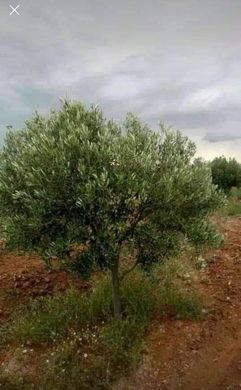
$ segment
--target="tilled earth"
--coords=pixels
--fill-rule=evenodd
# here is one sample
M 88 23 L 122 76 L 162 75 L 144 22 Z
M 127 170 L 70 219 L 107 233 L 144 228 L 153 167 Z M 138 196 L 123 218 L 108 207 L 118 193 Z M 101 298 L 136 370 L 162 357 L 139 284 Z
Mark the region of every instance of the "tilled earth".
M 15 309 L 29 300 L 30 298 L 34 298 L 46 295 L 50 295 L 55 292 L 64 291 L 71 286 L 84 290 L 89 288 L 89 284 L 79 280 L 63 270 L 57 269 L 50 271 L 48 271 L 44 263 L 37 256 L 5 252 L 4 248 L 0 248 L 0 323 L 6 320 Z

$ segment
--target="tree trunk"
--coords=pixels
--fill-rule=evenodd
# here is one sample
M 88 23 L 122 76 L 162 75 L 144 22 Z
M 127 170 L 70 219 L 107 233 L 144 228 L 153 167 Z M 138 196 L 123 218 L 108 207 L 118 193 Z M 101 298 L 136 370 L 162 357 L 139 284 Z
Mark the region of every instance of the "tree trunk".
M 114 314 L 115 318 L 120 318 L 121 316 L 121 311 L 120 292 L 120 284 L 118 272 L 118 263 L 111 268 L 112 284 L 112 298 L 113 302 Z

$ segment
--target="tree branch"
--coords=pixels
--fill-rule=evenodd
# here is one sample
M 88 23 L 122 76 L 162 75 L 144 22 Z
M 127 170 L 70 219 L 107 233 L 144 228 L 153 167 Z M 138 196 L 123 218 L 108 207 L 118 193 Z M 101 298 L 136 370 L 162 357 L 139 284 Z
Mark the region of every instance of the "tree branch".
M 130 272 L 134 270 L 139 263 L 139 260 L 137 259 L 132 267 L 131 267 L 127 270 L 124 271 L 120 277 L 121 282 Z

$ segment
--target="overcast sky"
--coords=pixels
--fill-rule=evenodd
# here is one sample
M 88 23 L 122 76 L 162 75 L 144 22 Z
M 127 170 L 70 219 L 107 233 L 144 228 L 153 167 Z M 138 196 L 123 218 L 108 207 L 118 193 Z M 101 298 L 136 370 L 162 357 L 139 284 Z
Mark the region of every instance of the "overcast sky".
M 221 154 L 235 157 L 241 162 L 241 0 L 70 0 L 66 1 L 62 0 L 0 0 L 0 139 L 3 140 L 7 123 L 19 128 L 35 108 L 46 113 L 50 107 L 58 107 L 60 97 L 76 98 L 88 103 L 98 103 L 105 111 L 106 115 L 121 120 L 127 111 L 132 111 L 155 128 L 160 121 L 181 130 L 197 143 L 199 155 L 209 159 Z M 20 4 L 18 10 L 20 17 L 15 12 L 10 16 L 9 2 L 14 7 Z

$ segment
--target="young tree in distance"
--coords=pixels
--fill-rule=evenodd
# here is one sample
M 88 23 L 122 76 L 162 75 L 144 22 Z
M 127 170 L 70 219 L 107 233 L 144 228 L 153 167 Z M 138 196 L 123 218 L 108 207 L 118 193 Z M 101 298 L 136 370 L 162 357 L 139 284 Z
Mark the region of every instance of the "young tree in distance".
M 241 164 L 237 162 L 237 160 L 233 158 L 228 159 L 222 155 L 221 157 L 217 157 L 212 160 L 211 164 L 212 176 L 214 185 L 215 184 L 226 193 L 229 193 L 233 187 L 240 187 L 241 183 Z
M 63 257 L 68 255 L 68 251 L 72 244 L 84 244 L 87 249 L 75 260 L 81 271 L 83 264 L 88 266 L 97 265 L 110 271 L 112 278 L 113 304 L 115 316 L 121 316 L 120 285 L 122 278 L 138 264 L 148 265 L 166 255 L 184 239 L 196 242 L 203 242 L 209 239 L 211 231 L 206 218 L 220 203 L 220 196 L 212 182 L 210 167 L 200 160 L 193 160 L 195 153 L 195 145 L 180 133 L 161 128 L 159 133 L 155 133 L 131 114 L 127 115 L 125 123 L 121 126 L 105 119 L 101 111 L 95 107 L 88 108 L 77 102 L 72 103 L 65 101 L 59 112 L 52 112 L 48 118 L 43 117 L 36 113 L 26 124 L 25 128 L 20 131 L 9 130 L 1 153 L 0 186 L 0 201 L 1 213 L 5 215 L 6 233 L 10 244 L 25 249 L 34 249 L 40 251 L 45 258 L 55 255 Z M 135 261 L 129 270 L 122 271 L 120 254 L 121 248 L 127 243 L 132 244 L 137 250 Z

